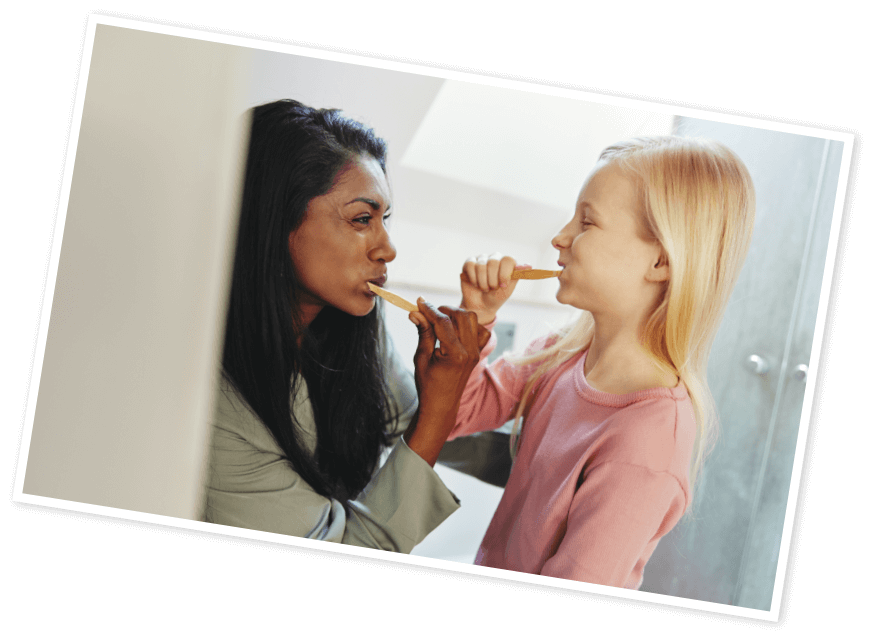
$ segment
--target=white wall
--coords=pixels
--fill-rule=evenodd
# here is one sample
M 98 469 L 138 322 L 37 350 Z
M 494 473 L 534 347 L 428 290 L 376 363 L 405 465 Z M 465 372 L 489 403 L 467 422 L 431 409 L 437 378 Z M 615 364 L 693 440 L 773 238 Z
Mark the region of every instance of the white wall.
M 238 165 L 243 138 L 239 85 L 247 54 L 243 49 L 101 25 L 97 28 L 65 225 L 62 206 L 55 238 L 63 238 L 53 299 L 50 278 L 43 313 L 51 313 L 23 493 L 189 519 L 199 512 L 200 475 L 207 434 L 215 354 L 223 323 L 224 276 L 236 213 Z

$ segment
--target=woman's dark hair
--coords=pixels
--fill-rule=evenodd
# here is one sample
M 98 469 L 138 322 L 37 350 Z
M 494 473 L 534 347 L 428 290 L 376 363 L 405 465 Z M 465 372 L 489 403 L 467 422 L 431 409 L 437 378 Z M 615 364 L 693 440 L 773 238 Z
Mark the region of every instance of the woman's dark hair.
M 288 235 L 302 224 L 309 201 L 330 191 L 343 168 L 358 155 L 372 155 L 385 171 L 386 144 L 368 128 L 339 114 L 339 110 L 311 108 L 293 100 L 283 100 L 251 109 L 251 128 L 223 354 L 223 373 L 274 436 L 291 466 L 318 494 L 339 499 L 353 498 L 370 480 L 383 446 L 388 442 L 387 425 L 396 417 L 385 384 L 381 350 L 383 330 L 380 308 L 363 317 L 355 317 L 326 306 L 309 326 L 301 329 L 299 302 L 301 288 L 288 248 Z M 301 445 L 297 420 L 291 410 L 291 395 L 299 391 L 300 376 L 306 381 L 317 429 L 317 448 L 312 458 Z

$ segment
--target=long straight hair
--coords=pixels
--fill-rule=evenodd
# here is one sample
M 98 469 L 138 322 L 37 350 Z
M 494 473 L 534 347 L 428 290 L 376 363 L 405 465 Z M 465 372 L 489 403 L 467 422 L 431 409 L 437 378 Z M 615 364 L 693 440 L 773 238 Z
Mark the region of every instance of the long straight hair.
M 715 141 L 665 136 L 649 138 L 638 138 L 607 147 L 599 157 L 599 162 L 616 164 L 637 179 L 644 198 L 645 224 L 649 233 L 659 242 L 670 268 L 670 277 L 660 300 L 644 325 L 640 341 L 661 368 L 678 376 L 687 388 L 694 411 L 697 429 L 689 474 L 692 491 L 705 460 L 717 437 L 718 421 L 714 402 L 707 381 L 706 371 L 713 340 L 748 251 L 754 225 L 755 195 L 751 178 L 744 164 L 729 148 Z M 589 347 L 594 335 L 594 319 L 586 310 L 577 321 L 559 331 L 555 339 L 544 350 L 510 358 L 518 365 L 534 365 L 515 414 L 511 446 L 514 455 L 521 420 L 542 376 Z
M 388 424 L 396 418 L 396 408 L 390 403 L 383 367 L 384 330 L 380 306 L 364 317 L 355 317 L 326 306 L 308 327 L 302 328 L 299 301 L 302 288 L 289 253 L 288 236 L 302 224 L 310 200 L 330 192 L 342 170 L 357 156 L 373 156 L 385 172 L 386 145 L 372 130 L 332 109 L 315 109 L 292 100 L 283 100 L 251 109 L 251 126 L 223 354 L 223 374 L 272 434 L 292 467 L 318 494 L 339 499 L 353 498 L 368 482 L 388 437 Z M 306 382 L 317 430 L 316 454 L 310 456 L 301 443 L 299 423 L 292 413 L 291 397 L 301 390 L 301 379 Z

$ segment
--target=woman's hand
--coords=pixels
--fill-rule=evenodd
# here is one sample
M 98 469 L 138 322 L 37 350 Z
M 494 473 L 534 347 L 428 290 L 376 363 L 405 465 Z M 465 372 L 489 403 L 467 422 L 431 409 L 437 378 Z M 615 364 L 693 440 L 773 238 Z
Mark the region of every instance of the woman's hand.
M 419 410 L 406 436 L 408 446 L 429 463 L 433 465 L 455 423 L 461 396 L 472 371 L 478 363 L 481 349 L 486 345 L 490 337 L 490 332 L 478 325 L 476 313 L 441 305 L 438 310 L 420 298 L 418 304 L 419 310 L 410 314 L 410 319 L 418 326 L 419 342 L 414 358 L 415 370 L 415 381 L 419 396 Z
M 463 265 L 461 276 L 462 299 L 461 307 L 475 312 L 481 325 L 488 324 L 494 320 L 499 309 L 512 294 L 517 284 L 517 280 L 510 280 L 513 270 L 531 269 L 530 265 L 517 265 L 514 258 L 495 253 L 489 256 L 484 255 L 468 258 Z

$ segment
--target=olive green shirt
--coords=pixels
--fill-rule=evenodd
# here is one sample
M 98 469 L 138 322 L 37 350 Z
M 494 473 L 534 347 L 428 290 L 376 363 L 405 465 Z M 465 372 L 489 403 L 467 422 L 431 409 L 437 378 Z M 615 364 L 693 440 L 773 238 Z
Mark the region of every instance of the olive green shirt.
M 369 483 L 355 499 L 342 502 L 324 497 L 313 490 L 291 467 L 271 433 L 227 380 L 222 377 L 216 394 L 203 520 L 208 522 L 263 531 L 407 553 L 459 507 L 459 502 L 425 461 L 410 449 L 401 436 L 418 408 L 413 377 L 390 348 L 387 380 L 391 397 L 401 412 L 391 430 L 397 440 L 383 457 L 384 461 Z M 318 438 L 305 382 L 301 379 L 297 393 L 291 399 L 291 407 L 300 426 L 302 445 L 312 455 Z

